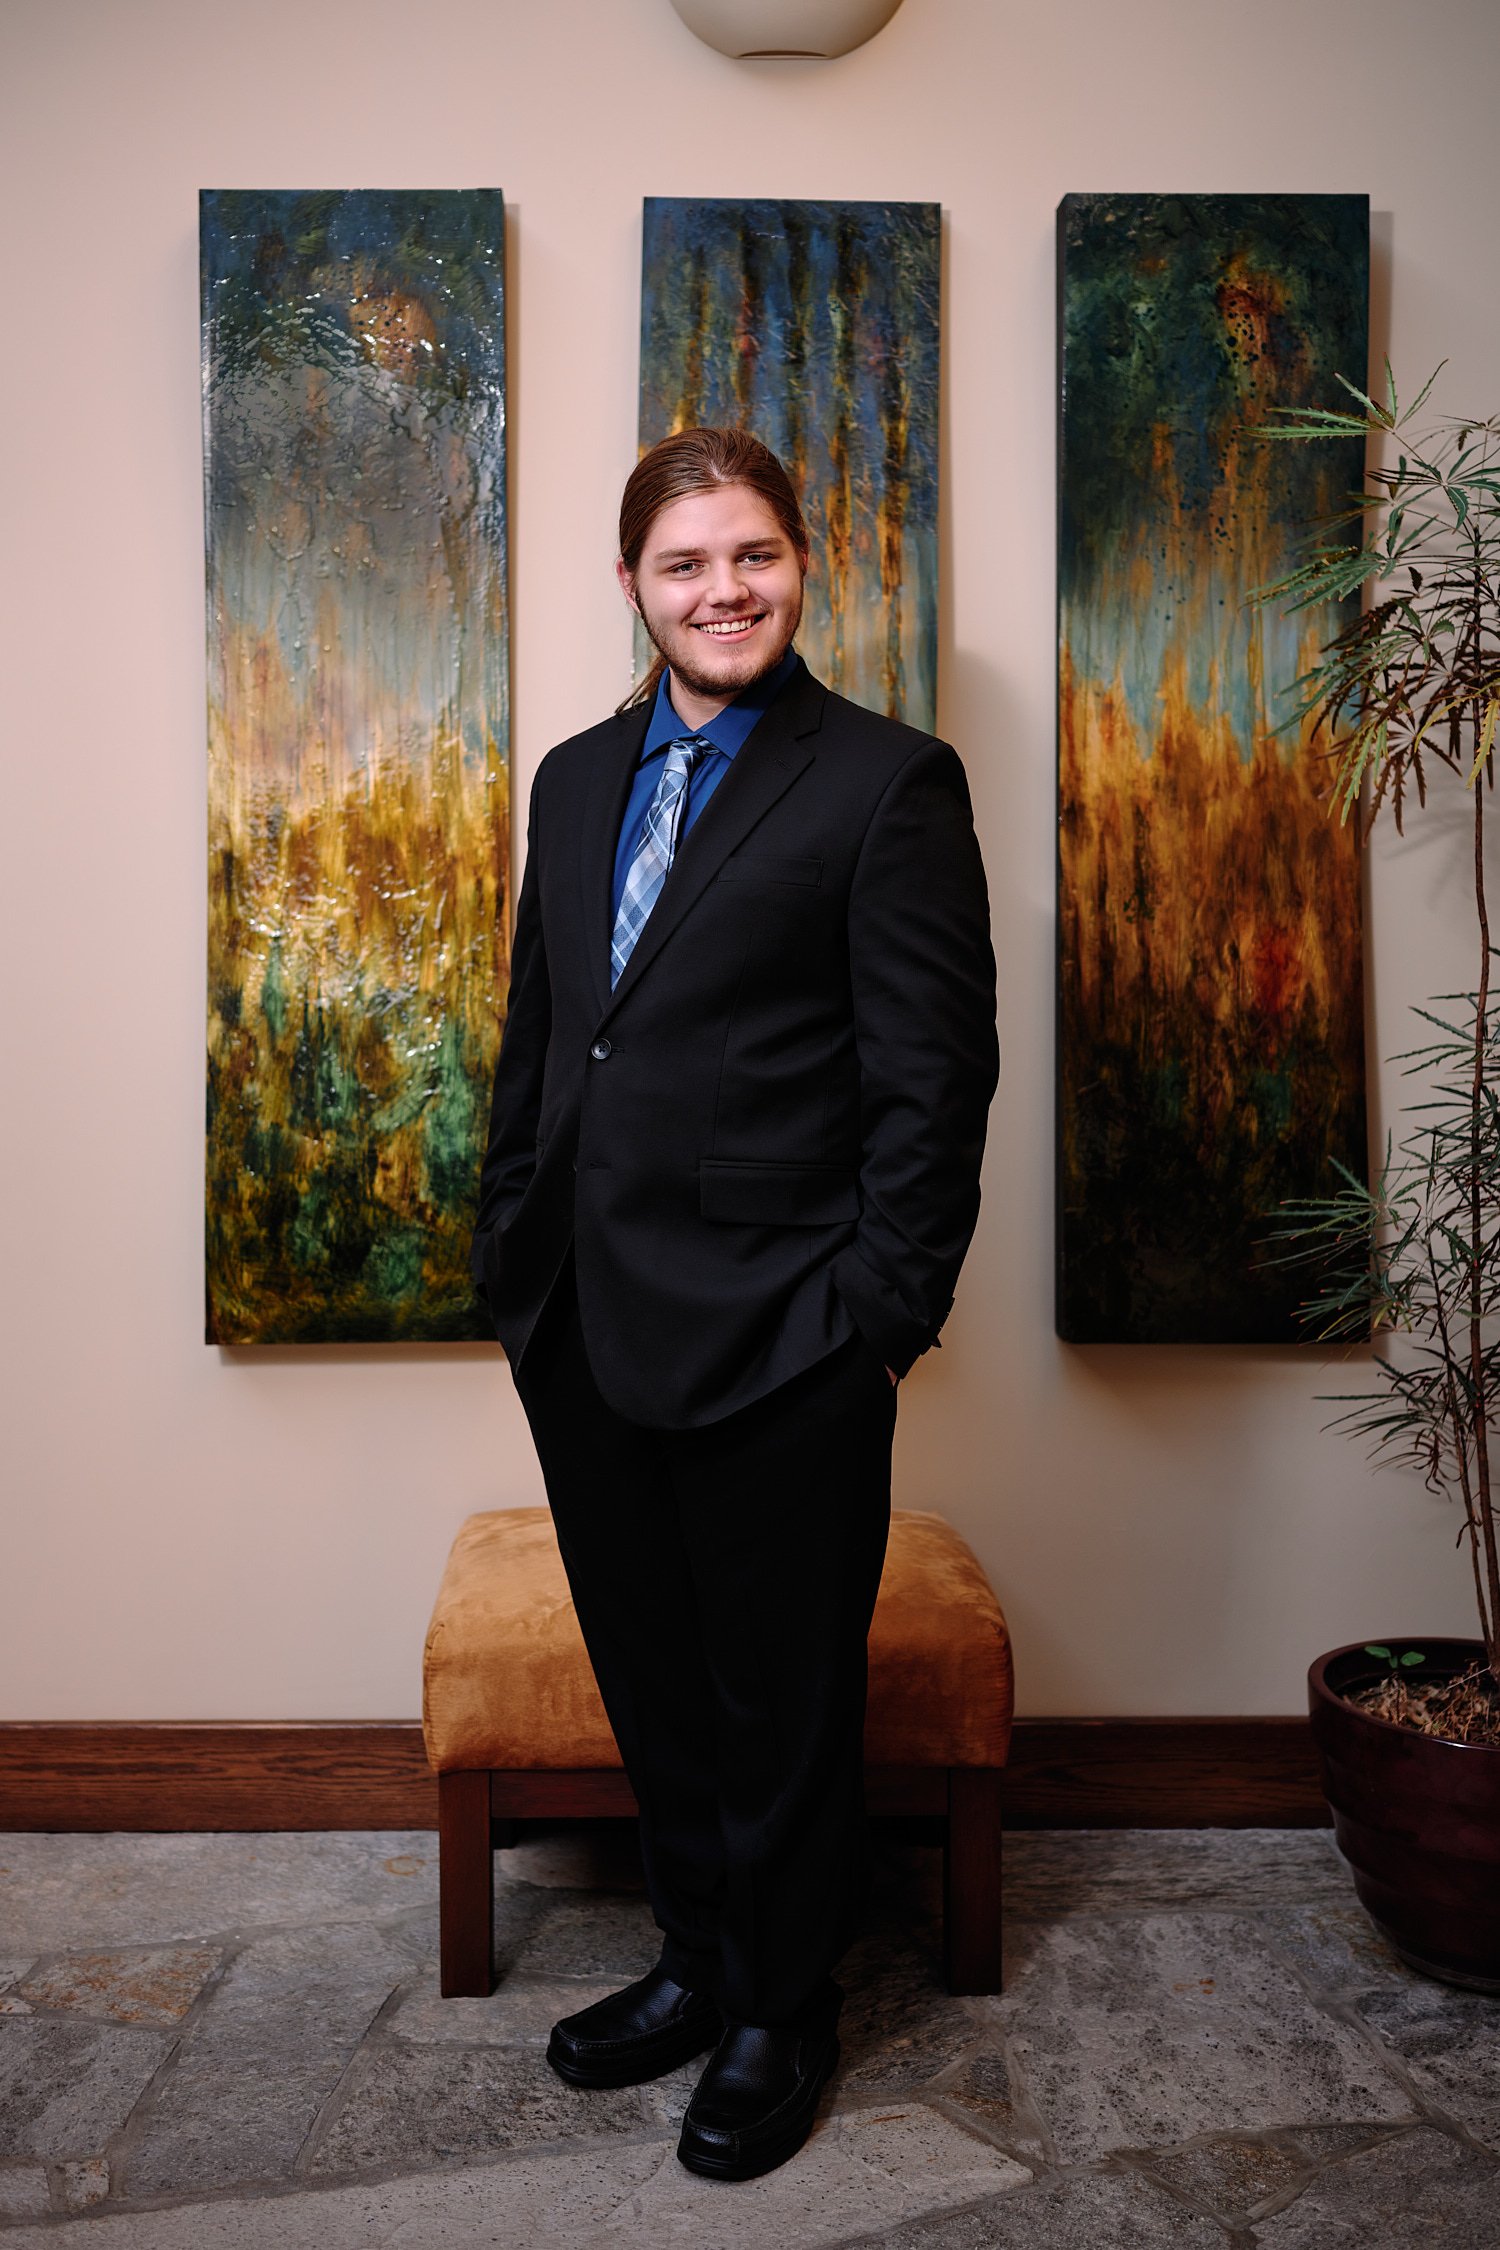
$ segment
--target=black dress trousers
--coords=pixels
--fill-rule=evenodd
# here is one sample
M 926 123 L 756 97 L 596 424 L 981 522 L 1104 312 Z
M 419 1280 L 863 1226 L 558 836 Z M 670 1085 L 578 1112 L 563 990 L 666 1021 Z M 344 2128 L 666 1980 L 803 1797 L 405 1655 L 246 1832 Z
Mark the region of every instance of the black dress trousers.
M 644 1866 L 668 1975 L 713 1997 L 731 2022 L 785 2025 L 803 2014 L 852 1936 L 863 1899 L 865 1836 L 862 1751 L 867 1637 L 888 1538 L 895 1390 L 872 1348 L 857 1335 L 758 1401 L 703 1427 L 662 1431 L 627 1422 L 602 1399 L 588 1364 L 570 1263 L 514 1376 L 536 1445 L 581 1630 L 640 1811 Z

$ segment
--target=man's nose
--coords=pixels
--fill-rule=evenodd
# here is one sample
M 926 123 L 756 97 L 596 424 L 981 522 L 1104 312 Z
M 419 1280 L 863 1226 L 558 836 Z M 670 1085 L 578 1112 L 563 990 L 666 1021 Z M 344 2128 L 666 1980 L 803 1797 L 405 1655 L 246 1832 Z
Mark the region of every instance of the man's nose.
M 716 604 L 733 607 L 739 606 L 744 599 L 745 585 L 736 560 L 726 559 L 711 565 L 708 591 L 710 600 Z

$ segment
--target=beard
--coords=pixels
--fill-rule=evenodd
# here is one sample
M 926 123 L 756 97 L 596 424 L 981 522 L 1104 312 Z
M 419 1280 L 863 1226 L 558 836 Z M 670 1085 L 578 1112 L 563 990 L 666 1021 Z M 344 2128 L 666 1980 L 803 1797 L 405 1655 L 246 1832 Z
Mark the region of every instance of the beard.
M 636 592 L 637 611 L 653 648 L 672 673 L 690 691 L 707 699 L 738 695 L 775 669 L 789 650 L 801 620 L 803 600 L 800 586 L 795 608 L 784 615 L 777 639 L 766 643 L 759 652 L 745 651 L 741 659 L 713 672 L 698 667 L 694 626 L 676 625 L 652 615 L 638 588 Z

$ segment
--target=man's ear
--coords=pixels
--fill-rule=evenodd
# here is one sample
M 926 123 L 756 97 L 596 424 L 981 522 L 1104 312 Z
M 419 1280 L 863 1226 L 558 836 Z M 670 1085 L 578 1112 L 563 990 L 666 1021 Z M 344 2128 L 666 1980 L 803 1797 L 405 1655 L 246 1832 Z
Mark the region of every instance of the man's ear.
M 630 608 L 639 615 L 639 606 L 635 593 L 633 576 L 621 557 L 616 559 L 615 570 L 618 584 Z

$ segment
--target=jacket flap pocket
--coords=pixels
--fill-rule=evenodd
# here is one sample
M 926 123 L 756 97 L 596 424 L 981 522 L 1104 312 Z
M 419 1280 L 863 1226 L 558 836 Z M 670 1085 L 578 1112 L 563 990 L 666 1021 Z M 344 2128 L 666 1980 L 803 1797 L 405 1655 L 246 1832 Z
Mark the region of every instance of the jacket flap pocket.
M 719 872 L 719 880 L 731 880 L 815 886 L 821 883 L 822 859 L 817 857 L 790 857 L 741 852 L 725 860 Z
M 771 1225 L 823 1225 L 855 1220 L 860 1212 L 856 1176 L 846 1168 L 704 1159 L 700 1161 L 700 1207 L 704 1219 Z

